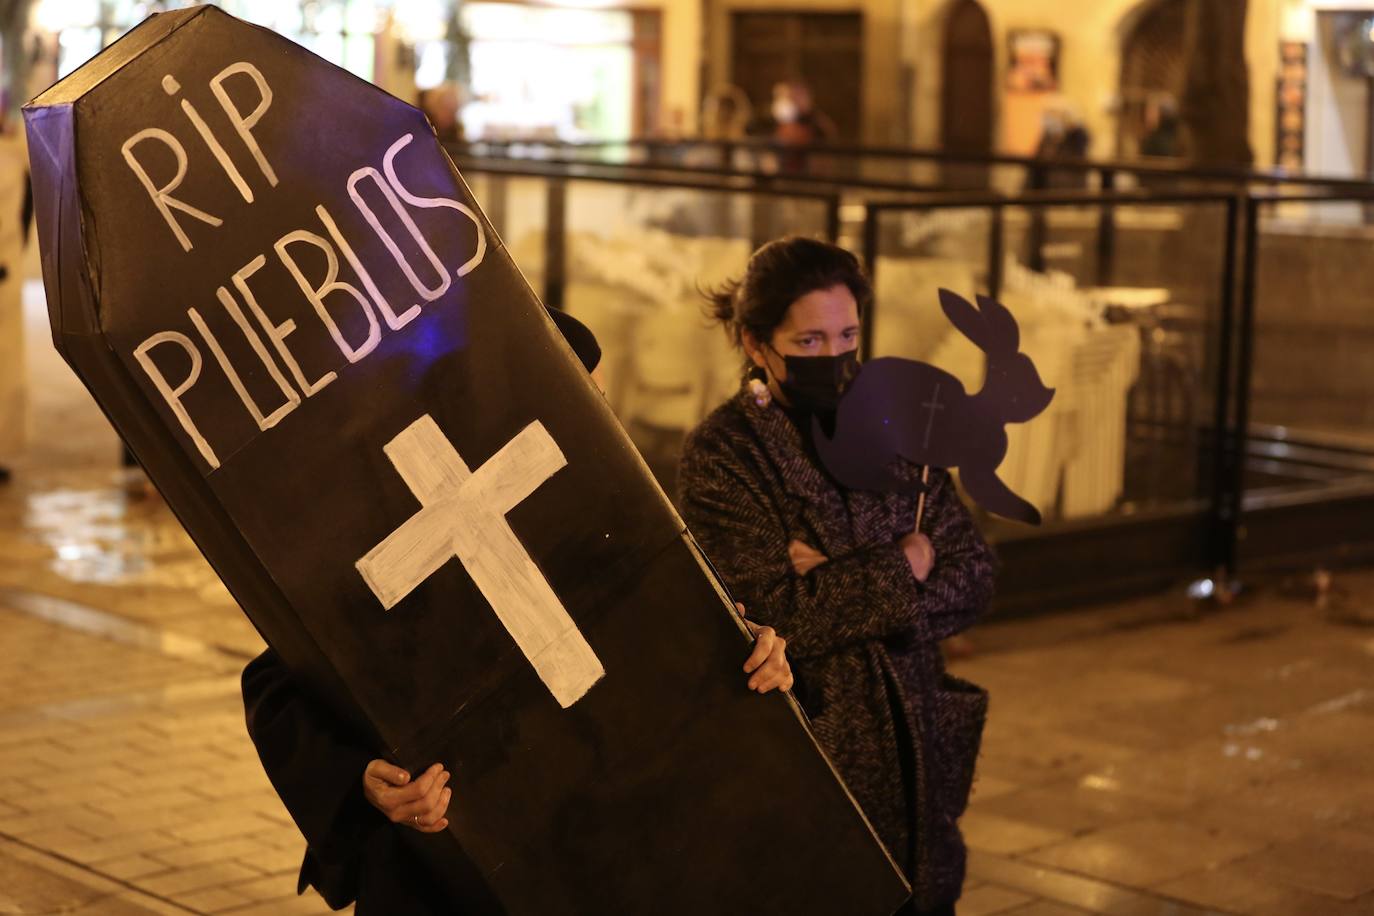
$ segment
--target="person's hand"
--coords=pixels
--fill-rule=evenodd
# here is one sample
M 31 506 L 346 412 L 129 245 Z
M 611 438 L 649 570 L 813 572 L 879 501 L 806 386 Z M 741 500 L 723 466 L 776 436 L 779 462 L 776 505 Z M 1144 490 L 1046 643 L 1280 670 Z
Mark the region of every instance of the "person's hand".
M 380 759 L 373 759 L 367 766 L 363 775 L 364 795 L 372 805 L 393 823 L 407 826 L 423 833 L 435 833 L 443 831 L 448 825 L 446 814 L 451 797 L 451 789 L 445 786 L 451 775 L 437 762 L 412 781 L 409 772 Z
M 918 531 L 913 531 L 901 539 L 900 543 L 915 578 L 920 582 L 925 582 L 931 571 L 935 562 L 935 554 L 932 544 L 924 534 Z
M 758 625 L 747 619 L 744 606 L 736 602 L 736 607 L 755 639 L 755 645 L 744 665 L 745 673 L 751 675 L 747 685 L 750 689 L 762 694 L 775 689 L 790 690 L 795 682 L 785 654 L 786 640 L 777 634 L 771 627 Z
M 794 570 L 800 576 L 804 576 L 817 567 L 828 562 L 828 557 L 819 551 L 799 540 L 792 540 L 788 546 L 788 554 Z

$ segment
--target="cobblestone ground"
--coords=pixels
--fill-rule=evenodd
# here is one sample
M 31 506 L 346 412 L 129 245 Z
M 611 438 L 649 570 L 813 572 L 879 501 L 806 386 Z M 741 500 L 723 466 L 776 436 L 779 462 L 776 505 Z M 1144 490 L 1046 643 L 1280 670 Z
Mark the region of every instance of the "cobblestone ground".
M 1271 581 L 1235 605 L 1200 614 L 1177 594 L 1025 621 L 991 622 L 971 634 L 975 651 L 952 668 L 991 689 L 992 709 L 973 803 L 963 822 L 972 852 L 961 916 L 1096 913 L 1169 916 L 1213 912 L 1269 916 L 1374 914 L 1374 629 L 1360 625 L 1374 607 L 1374 571 L 1338 574 L 1329 607 L 1319 611 L 1305 590 Z M 157 497 L 117 467 L 117 445 L 92 405 L 51 353 L 36 308 L 31 338 L 36 420 L 32 446 L 0 493 L 0 902 L 0 913 L 320 913 L 327 909 L 315 895 L 295 896 L 295 875 L 304 844 L 264 777 L 243 727 L 237 672 L 262 644 Z
M 0 629 L 6 634 L 0 651 L 0 912 L 67 912 L 80 903 L 90 912 L 137 912 L 136 901 L 154 910 L 261 913 L 320 912 L 326 909 L 317 898 L 295 898 L 294 879 L 303 843 L 272 792 L 245 734 L 236 678 L 243 657 L 188 638 L 32 592 L 0 588 Z

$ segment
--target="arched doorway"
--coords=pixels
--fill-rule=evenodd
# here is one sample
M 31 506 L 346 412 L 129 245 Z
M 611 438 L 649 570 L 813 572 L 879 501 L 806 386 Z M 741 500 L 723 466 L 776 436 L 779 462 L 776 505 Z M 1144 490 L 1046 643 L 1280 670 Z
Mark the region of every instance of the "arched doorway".
M 1187 0 L 1158 0 L 1137 11 L 1125 25 L 1122 43 L 1122 60 L 1119 94 L 1121 105 L 1117 128 L 1117 153 L 1122 158 L 1139 155 L 1141 141 L 1147 131 L 1147 114 L 1152 104 L 1157 105 L 1164 99 L 1171 99 L 1176 106 L 1184 88 L 1186 62 L 1185 55 Z
M 967 154 L 989 154 L 993 149 L 993 43 L 991 25 L 986 12 L 977 0 L 953 0 L 945 21 L 942 58 L 941 145 L 945 151 Z M 987 187 L 989 170 L 986 166 L 947 166 L 943 172 L 943 184 L 955 187 Z

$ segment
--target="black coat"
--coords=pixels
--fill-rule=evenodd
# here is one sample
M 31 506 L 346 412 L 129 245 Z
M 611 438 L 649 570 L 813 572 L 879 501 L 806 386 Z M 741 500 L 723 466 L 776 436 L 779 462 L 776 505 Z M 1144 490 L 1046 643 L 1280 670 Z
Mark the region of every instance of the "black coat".
M 759 407 L 745 391 L 712 413 L 686 440 L 679 480 L 682 510 L 690 529 L 752 619 L 773 627 L 788 640 L 788 651 L 815 734 L 897 862 L 908 872 L 918 908 L 931 909 L 958 899 L 963 880 L 966 854 L 956 822 L 967 802 L 986 713 L 986 692 L 945 672 L 938 641 L 970 627 L 986 607 L 992 594 L 995 560 L 944 470 L 932 470 L 922 529 L 933 543 L 937 562 L 924 584 L 916 580 L 897 541 L 914 529 L 917 497 L 844 490 L 824 473 L 794 424 L 777 405 Z M 830 560 L 804 577 L 794 574 L 787 548 L 793 538 L 823 552 Z
M 368 761 L 380 755 L 330 711 L 329 707 L 303 690 L 273 650 L 268 650 L 248 664 L 243 673 L 242 684 L 248 730 L 268 777 L 307 841 L 297 891 L 313 885 L 332 908 L 339 909 L 356 900 L 358 916 L 435 916 L 462 912 L 417 858 L 402 832 L 411 828 L 394 825 L 367 802 L 362 790 L 362 777 Z

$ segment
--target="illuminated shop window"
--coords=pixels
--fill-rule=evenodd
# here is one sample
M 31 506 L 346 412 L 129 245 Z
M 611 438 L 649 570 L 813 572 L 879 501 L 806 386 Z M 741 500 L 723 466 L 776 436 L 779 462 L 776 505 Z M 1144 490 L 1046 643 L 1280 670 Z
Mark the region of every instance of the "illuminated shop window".
M 224 11 L 269 28 L 367 80 L 375 79 L 377 35 L 390 16 L 394 36 L 415 49 L 416 85 L 423 90 L 447 82 L 471 82 L 462 118 L 468 137 L 624 138 L 652 121 L 651 105 L 635 98 L 637 66 L 644 67 L 643 33 L 633 13 L 623 10 L 548 7 L 506 2 L 439 0 L 214 0 Z M 56 39 L 51 46 L 56 55 L 56 77 L 64 77 L 152 13 L 192 6 L 185 0 L 38 0 L 34 7 L 33 24 Z
M 213 4 L 245 20 L 266 26 L 369 81 L 374 76 L 375 38 L 381 15 L 390 4 L 387 0 L 308 0 L 294 4 L 280 0 L 222 0 Z M 67 75 L 150 14 L 197 5 L 179 0 L 157 0 L 153 2 L 130 0 L 41 0 L 35 5 L 33 19 L 35 26 L 58 37 L 58 77 Z
M 462 22 L 470 40 L 471 98 L 463 113 L 465 132 L 469 138 L 555 136 L 568 139 L 625 137 L 632 134 L 634 67 L 632 13 L 622 11 L 547 8 L 509 3 L 469 2 L 462 6 Z

